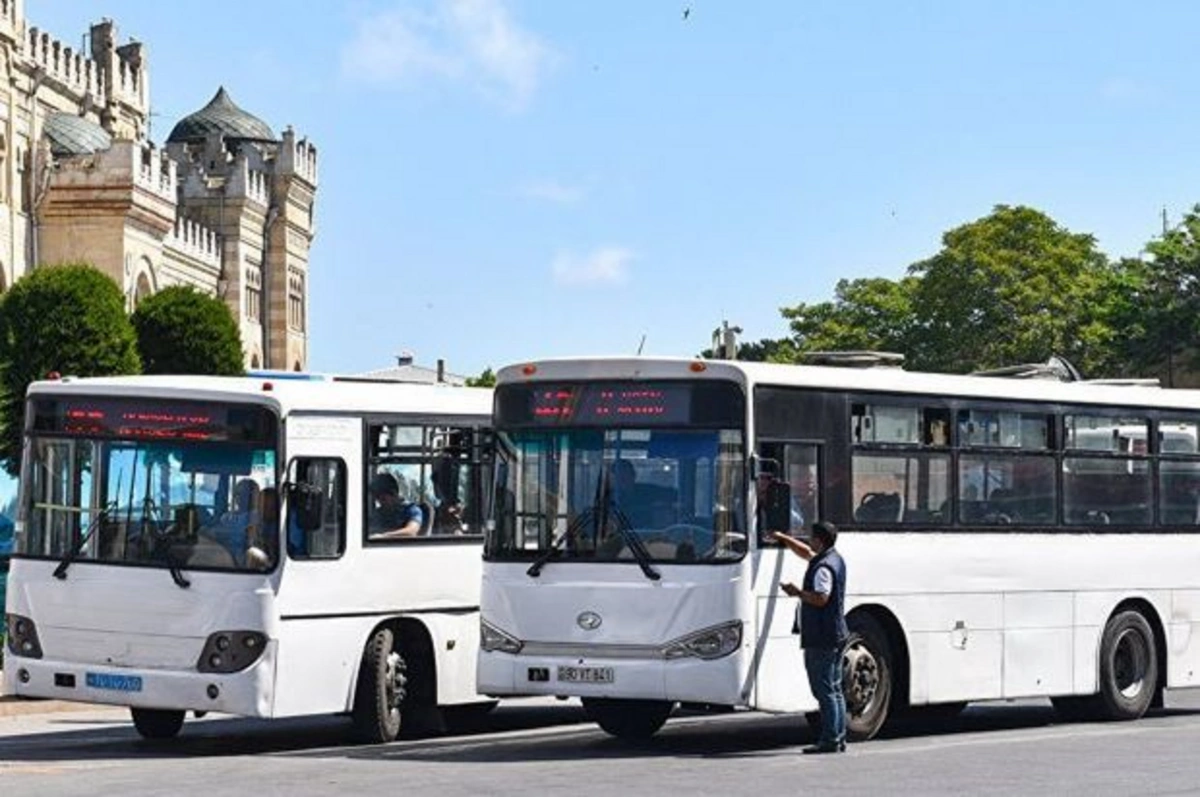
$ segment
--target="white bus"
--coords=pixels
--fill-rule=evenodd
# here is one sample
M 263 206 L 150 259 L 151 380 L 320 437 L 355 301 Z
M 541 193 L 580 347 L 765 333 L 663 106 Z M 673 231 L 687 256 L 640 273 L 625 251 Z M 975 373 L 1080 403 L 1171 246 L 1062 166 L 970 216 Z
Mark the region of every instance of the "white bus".
M 499 371 L 494 417 L 497 469 L 495 511 L 485 548 L 479 690 L 490 695 L 543 694 L 578 696 L 605 731 L 631 739 L 655 733 L 678 703 L 749 708 L 778 712 L 815 711 L 793 626 L 796 600 L 780 593 L 780 581 L 801 582 L 805 562 L 766 539 L 766 528 L 804 533 L 817 518 L 836 522 L 848 571 L 847 613 L 852 634 L 843 657 L 851 739 L 871 738 L 890 715 L 913 709 L 952 715 L 969 701 L 1046 696 L 1066 715 L 1133 719 L 1160 702 L 1163 688 L 1200 685 L 1200 392 L 909 372 L 894 368 L 860 369 L 638 358 L 536 361 Z
M 394 739 L 403 722 L 411 728 L 439 721 L 441 707 L 486 704 L 475 690 L 480 569 L 491 390 L 277 375 L 257 378 L 182 377 L 66 378 L 35 383 L 29 390 L 20 507 L 7 593 L 4 686 L 9 694 L 129 706 L 142 737 L 175 737 L 189 710 L 269 718 L 330 713 L 351 715 L 354 737 L 372 743 Z

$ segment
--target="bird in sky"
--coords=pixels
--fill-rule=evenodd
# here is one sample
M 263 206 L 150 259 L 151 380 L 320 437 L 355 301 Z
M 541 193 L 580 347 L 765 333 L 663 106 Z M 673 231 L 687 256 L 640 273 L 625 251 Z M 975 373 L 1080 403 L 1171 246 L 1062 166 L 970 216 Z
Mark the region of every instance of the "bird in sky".
M 689 18 L 691 10 L 690 7 L 685 7 L 682 14 L 682 19 L 686 21 Z

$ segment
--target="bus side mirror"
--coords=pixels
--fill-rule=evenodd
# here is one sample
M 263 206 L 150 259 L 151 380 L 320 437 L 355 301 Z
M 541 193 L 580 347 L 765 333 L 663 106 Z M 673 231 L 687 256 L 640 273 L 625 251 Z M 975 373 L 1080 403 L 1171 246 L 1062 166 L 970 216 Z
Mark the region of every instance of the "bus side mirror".
M 791 530 L 792 526 L 791 497 L 791 486 L 785 481 L 773 480 L 767 487 L 765 497 L 765 506 L 763 510 L 763 516 L 765 520 L 766 530 L 787 532 Z
M 310 532 L 319 530 L 322 526 L 324 512 L 323 501 L 323 496 L 319 490 L 311 485 L 304 483 L 294 483 L 288 487 L 289 512 L 296 524 L 302 531 Z

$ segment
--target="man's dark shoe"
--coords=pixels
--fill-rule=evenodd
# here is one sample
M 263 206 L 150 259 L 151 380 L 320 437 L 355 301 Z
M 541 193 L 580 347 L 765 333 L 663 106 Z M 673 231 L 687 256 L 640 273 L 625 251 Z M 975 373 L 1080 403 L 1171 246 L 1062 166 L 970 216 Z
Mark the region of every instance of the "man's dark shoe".
M 836 753 L 844 751 L 844 746 L 836 744 L 829 745 L 823 744 L 812 745 L 801 750 L 805 754 L 815 754 Z

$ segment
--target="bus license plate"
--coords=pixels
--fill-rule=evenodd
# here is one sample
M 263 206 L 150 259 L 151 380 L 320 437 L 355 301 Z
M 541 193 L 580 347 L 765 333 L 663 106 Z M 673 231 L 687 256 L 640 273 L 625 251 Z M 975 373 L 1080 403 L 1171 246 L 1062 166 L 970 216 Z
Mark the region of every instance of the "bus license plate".
M 559 666 L 557 672 L 558 681 L 563 682 L 586 683 L 614 683 L 614 671 L 612 667 L 595 667 Z
M 92 688 L 128 692 L 141 692 L 143 685 L 143 680 L 140 676 L 102 673 L 86 672 L 85 682 L 87 686 Z

